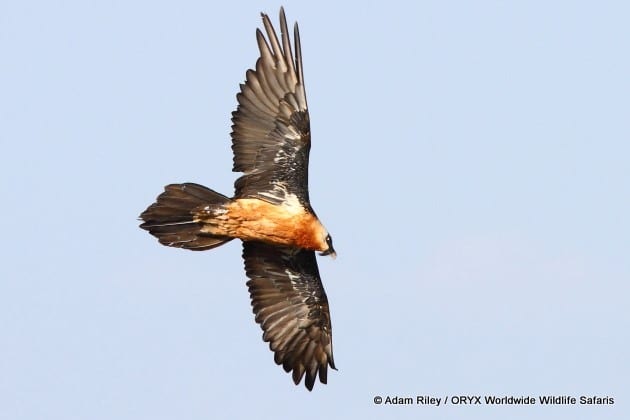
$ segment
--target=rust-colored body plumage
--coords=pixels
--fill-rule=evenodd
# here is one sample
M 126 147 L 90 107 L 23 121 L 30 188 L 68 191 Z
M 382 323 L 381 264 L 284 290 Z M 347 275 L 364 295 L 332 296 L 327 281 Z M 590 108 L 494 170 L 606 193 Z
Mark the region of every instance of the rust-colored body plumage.
M 314 251 L 325 251 L 328 247 L 325 241 L 325 229 L 317 217 L 300 206 L 291 207 L 285 203 L 277 205 L 258 199 L 236 199 L 220 209 L 200 210 L 195 216 L 195 220 L 204 224 L 200 231 L 213 235 L 226 236 L 247 241 L 254 240 L 306 249 Z

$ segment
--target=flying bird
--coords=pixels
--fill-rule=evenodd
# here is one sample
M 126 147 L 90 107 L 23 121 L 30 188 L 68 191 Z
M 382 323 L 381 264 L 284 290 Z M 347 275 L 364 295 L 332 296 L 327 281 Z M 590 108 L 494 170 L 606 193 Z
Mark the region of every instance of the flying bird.
M 274 361 L 290 373 L 296 386 L 305 376 L 304 385 L 311 391 L 317 377 L 325 385 L 329 366 L 336 370 L 333 358 L 330 314 L 327 298 L 320 277 L 315 254 L 336 256 L 331 237 L 316 215 L 309 201 L 308 182 L 309 151 L 311 146 L 310 123 L 305 91 L 299 30 L 296 22 L 293 37 L 295 48 L 291 46 L 285 14 L 280 8 L 280 39 L 268 16 L 263 13 L 262 18 L 266 36 L 257 28 L 256 35 L 260 55 L 254 69 L 249 69 L 237 95 L 238 107 L 232 114 L 232 129 L 233 171 L 244 173 L 235 182 L 235 194 L 230 198 L 196 183 L 170 184 L 140 216 L 143 222 L 140 226 L 158 239 L 162 245 L 193 250 L 210 250 L 236 238 L 242 239 L 244 264 L 255 320 L 263 329 L 263 339 L 274 353 Z

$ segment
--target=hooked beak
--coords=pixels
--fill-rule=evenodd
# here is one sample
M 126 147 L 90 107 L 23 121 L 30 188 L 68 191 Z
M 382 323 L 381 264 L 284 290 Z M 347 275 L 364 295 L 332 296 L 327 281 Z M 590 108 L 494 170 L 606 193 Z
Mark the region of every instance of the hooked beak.
M 335 259 L 337 255 L 334 249 L 335 248 L 329 247 L 327 250 L 320 253 L 321 256 L 330 256 L 334 259 Z

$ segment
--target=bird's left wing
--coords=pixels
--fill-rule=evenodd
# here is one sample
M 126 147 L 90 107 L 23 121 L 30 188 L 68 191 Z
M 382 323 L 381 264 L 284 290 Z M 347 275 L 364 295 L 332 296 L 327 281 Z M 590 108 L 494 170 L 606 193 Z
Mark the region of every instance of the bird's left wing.
M 263 340 L 270 343 L 271 350 L 275 353 L 274 359 L 277 364 L 282 365 L 286 372 L 292 372 L 294 383 L 298 384 L 305 374 L 305 386 L 311 390 L 318 375 L 321 383 L 327 383 L 327 367 L 335 368 L 332 351 L 331 325 L 327 298 L 321 282 L 314 252 L 305 250 L 278 246 L 257 242 L 244 242 L 243 256 L 247 275 L 250 279 L 247 283 L 252 301 L 256 321 L 264 331 Z

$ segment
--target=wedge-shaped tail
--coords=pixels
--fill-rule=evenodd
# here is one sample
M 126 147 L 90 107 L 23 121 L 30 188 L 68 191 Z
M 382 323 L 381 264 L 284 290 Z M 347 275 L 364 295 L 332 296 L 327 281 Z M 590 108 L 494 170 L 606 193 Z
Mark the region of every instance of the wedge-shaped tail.
M 217 247 L 233 239 L 232 237 L 210 235 L 201 231 L 203 224 L 195 220 L 195 216 L 198 211 L 209 206 L 215 206 L 220 207 L 232 201 L 227 197 L 203 186 L 192 183 L 166 185 L 164 192 L 157 197 L 157 201 L 148 207 L 139 217 L 145 222 L 139 226 L 158 238 L 159 242 L 164 245 L 194 250 L 205 250 Z

